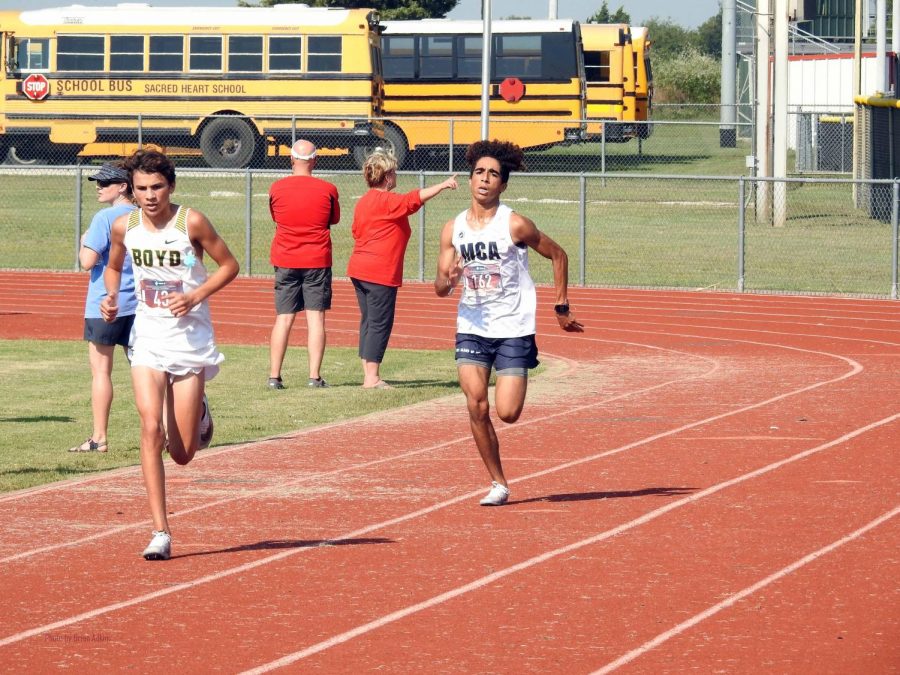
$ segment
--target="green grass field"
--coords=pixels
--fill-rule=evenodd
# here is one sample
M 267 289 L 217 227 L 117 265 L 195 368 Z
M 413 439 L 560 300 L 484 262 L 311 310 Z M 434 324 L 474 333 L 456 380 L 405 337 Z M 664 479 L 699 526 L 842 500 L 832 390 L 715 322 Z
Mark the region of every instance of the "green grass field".
M 86 344 L 80 341 L 0 340 L 0 396 L 5 402 L 0 419 L 0 493 L 139 463 L 139 422 L 134 406 L 127 361 L 117 352 L 114 373 L 114 399 L 109 428 L 109 453 L 67 453 L 68 448 L 79 443 L 91 434 L 90 379 Z M 215 420 L 213 447 L 248 441 L 457 393 L 458 387 L 452 351 L 389 350 L 382 369 L 383 376 L 397 387 L 390 390 L 361 390 L 361 370 L 355 348 L 328 348 L 322 370 L 332 386 L 324 390 L 306 389 L 306 350 L 293 347 L 288 352 L 284 376 L 287 389 L 275 392 L 265 387 L 269 355 L 266 346 L 220 346 L 227 359 L 218 376 L 207 385 Z M 463 399 L 458 400 L 461 415 L 465 414 Z
M 740 210 L 737 175 L 745 171 L 742 158 L 749 151 L 740 140 L 737 148 L 719 148 L 717 126 L 689 127 L 660 125 L 647 141 L 607 145 L 607 175 L 585 177 L 585 246 L 581 246 L 579 172 L 598 171 L 599 143 L 559 146 L 527 156 L 530 173 L 515 175 L 503 199 L 532 219 L 569 251 L 572 282 L 590 285 L 736 289 L 738 281 L 738 226 Z M 757 218 L 752 184 L 748 183 L 745 198 L 746 238 L 745 289 L 797 292 L 848 293 L 884 296 L 890 294 L 892 233 L 890 224 L 872 217 L 865 207 L 856 208 L 850 183 L 790 183 L 784 192 L 785 227 L 771 227 L 767 218 Z M 0 268 L 74 270 L 77 238 L 76 211 L 84 230 L 99 207 L 84 168 L 81 205 L 75 201 L 77 179 L 72 170 L 0 169 Z M 268 188 L 281 172 L 222 173 L 182 170 L 174 199 L 206 212 L 241 261 L 243 274 L 272 274 L 267 255 L 274 229 L 268 210 Z M 406 279 L 433 278 L 441 226 L 469 205 L 469 193 L 463 172 L 460 191 L 440 195 L 423 208 L 424 236 L 420 231 L 420 214 L 411 217 L 413 231 L 403 272 Z M 344 276 L 353 243 L 350 231 L 355 204 L 366 188 L 358 171 L 318 173 L 337 185 L 341 196 L 342 221 L 332 229 L 335 276 Z M 537 282 L 550 283 L 550 266 L 536 259 L 531 266 Z M 404 192 L 419 187 L 420 174 L 403 174 L 397 189 Z M 426 186 L 443 179 L 443 175 L 424 176 Z M 565 172 L 569 175 L 532 175 L 536 172 Z

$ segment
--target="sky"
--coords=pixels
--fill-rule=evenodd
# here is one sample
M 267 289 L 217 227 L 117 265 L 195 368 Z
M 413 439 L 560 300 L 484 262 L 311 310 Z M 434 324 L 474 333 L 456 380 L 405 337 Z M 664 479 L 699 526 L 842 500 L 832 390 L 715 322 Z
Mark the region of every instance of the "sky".
M 652 17 L 667 18 L 686 28 L 695 28 L 718 12 L 719 0 L 693 0 L 678 3 L 671 0 L 607 0 L 607 6 L 612 13 L 621 6 L 631 15 L 632 25 L 640 25 Z M 492 0 L 492 17 L 498 19 L 513 15 L 538 19 L 548 17 L 549 0 Z M 557 0 L 557 17 L 585 21 L 602 6 L 602 0 Z M 73 4 L 90 5 L 105 5 L 118 4 L 113 0 L 81 0 L 70 2 L 62 0 L 0 0 L 0 10 L 65 6 Z M 148 4 L 159 7 L 170 6 L 234 6 L 238 3 L 227 0 L 149 0 Z M 448 16 L 454 19 L 480 19 L 481 0 L 462 0 Z

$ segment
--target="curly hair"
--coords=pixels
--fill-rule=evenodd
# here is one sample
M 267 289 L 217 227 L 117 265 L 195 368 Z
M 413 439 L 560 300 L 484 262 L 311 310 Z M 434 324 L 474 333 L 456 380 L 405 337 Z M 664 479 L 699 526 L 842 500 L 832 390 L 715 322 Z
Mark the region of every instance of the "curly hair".
M 136 171 L 149 174 L 158 173 L 164 176 L 170 185 L 174 185 L 176 180 L 175 165 L 167 156 L 160 152 L 149 150 L 137 150 L 126 162 L 126 167 L 132 174 Z
M 466 154 L 466 160 L 470 167 L 470 178 L 474 172 L 474 169 L 478 161 L 484 157 L 490 157 L 498 161 L 500 165 L 502 183 L 508 182 L 509 176 L 512 171 L 520 171 L 525 169 L 524 154 L 521 148 L 513 142 L 496 140 L 490 141 L 484 140 L 475 142 L 468 147 Z
M 379 147 L 374 149 L 366 159 L 363 166 L 363 175 L 366 181 L 367 185 L 371 188 L 381 185 L 389 172 L 394 171 L 399 167 L 395 156 L 388 150 Z

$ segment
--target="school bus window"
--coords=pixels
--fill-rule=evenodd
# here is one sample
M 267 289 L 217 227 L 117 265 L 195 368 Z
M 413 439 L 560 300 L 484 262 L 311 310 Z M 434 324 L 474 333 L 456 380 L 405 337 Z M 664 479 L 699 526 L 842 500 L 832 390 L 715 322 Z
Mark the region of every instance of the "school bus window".
M 142 71 L 144 56 L 144 36 L 136 35 L 111 35 L 110 40 L 110 71 Z
M 191 36 L 190 41 L 189 70 L 194 71 L 222 71 L 222 36 Z
M 183 72 L 183 36 L 156 35 L 150 37 L 149 70 L 153 72 L 170 71 Z
M 610 51 L 585 51 L 584 56 L 585 78 L 587 83 L 606 83 L 610 82 Z
M 419 72 L 422 77 L 448 79 L 453 78 L 453 38 L 448 36 L 428 36 L 423 38 L 420 50 L 420 63 Z
M 104 36 L 74 35 L 59 35 L 57 41 L 57 71 L 104 71 Z
M 269 71 L 300 71 L 302 66 L 301 55 L 302 39 L 299 37 L 291 37 L 273 36 L 269 38 Z
M 263 60 L 263 36 L 238 36 L 228 37 L 228 71 L 233 72 L 262 72 Z
M 467 78 L 480 77 L 481 73 L 482 52 L 483 38 L 480 36 L 464 36 L 460 38 L 460 47 L 457 64 L 457 69 L 458 77 Z
M 23 38 L 16 40 L 16 60 L 18 69 L 22 71 L 37 71 L 49 69 L 49 39 L 37 39 Z
M 308 36 L 308 72 L 340 72 L 342 68 L 341 64 L 342 38 L 338 36 Z
M 495 68 L 494 76 L 498 78 L 532 76 L 537 77 L 541 76 L 541 37 L 537 35 L 502 35 L 497 37 Z
M 382 58 L 385 78 L 410 78 L 415 77 L 414 60 L 414 52 L 415 38 L 411 36 L 383 37 L 382 48 Z
M 549 80 L 557 80 L 566 81 L 579 75 L 578 56 L 572 47 L 571 40 L 562 34 L 550 34 L 542 36 L 542 52 L 544 56 L 542 60 L 542 78 Z

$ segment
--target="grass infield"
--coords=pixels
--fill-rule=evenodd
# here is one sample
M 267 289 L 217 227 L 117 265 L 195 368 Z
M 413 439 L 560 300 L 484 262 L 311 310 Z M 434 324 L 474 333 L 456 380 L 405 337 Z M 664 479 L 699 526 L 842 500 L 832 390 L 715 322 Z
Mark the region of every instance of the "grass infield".
M 86 342 L 72 341 L 0 340 L 0 395 L 5 403 L 0 419 L 0 493 L 139 463 L 139 423 L 130 382 L 129 368 L 121 350 L 116 354 L 113 378 L 115 395 L 110 417 L 108 453 L 70 453 L 66 451 L 91 434 L 90 375 Z M 398 386 L 390 390 L 367 391 L 361 389 L 362 374 L 355 348 L 327 348 L 322 373 L 332 386 L 324 390 L 309 390 L 306 386 L 306 352 L 304 348 L 289 347 L 283 375 L 287 389 L 275 392 L 267 388 L 268 347 L 221 345 L 226 360 L 218 376 L 206 385 L 215 421 L 214 446 L 239 443 L 402 406 L 459 392 L 452 351 L 389 350 L 381 371 L 385 379 Z M 460 401 L 460 415 L 465 415 L 464 404 Z

